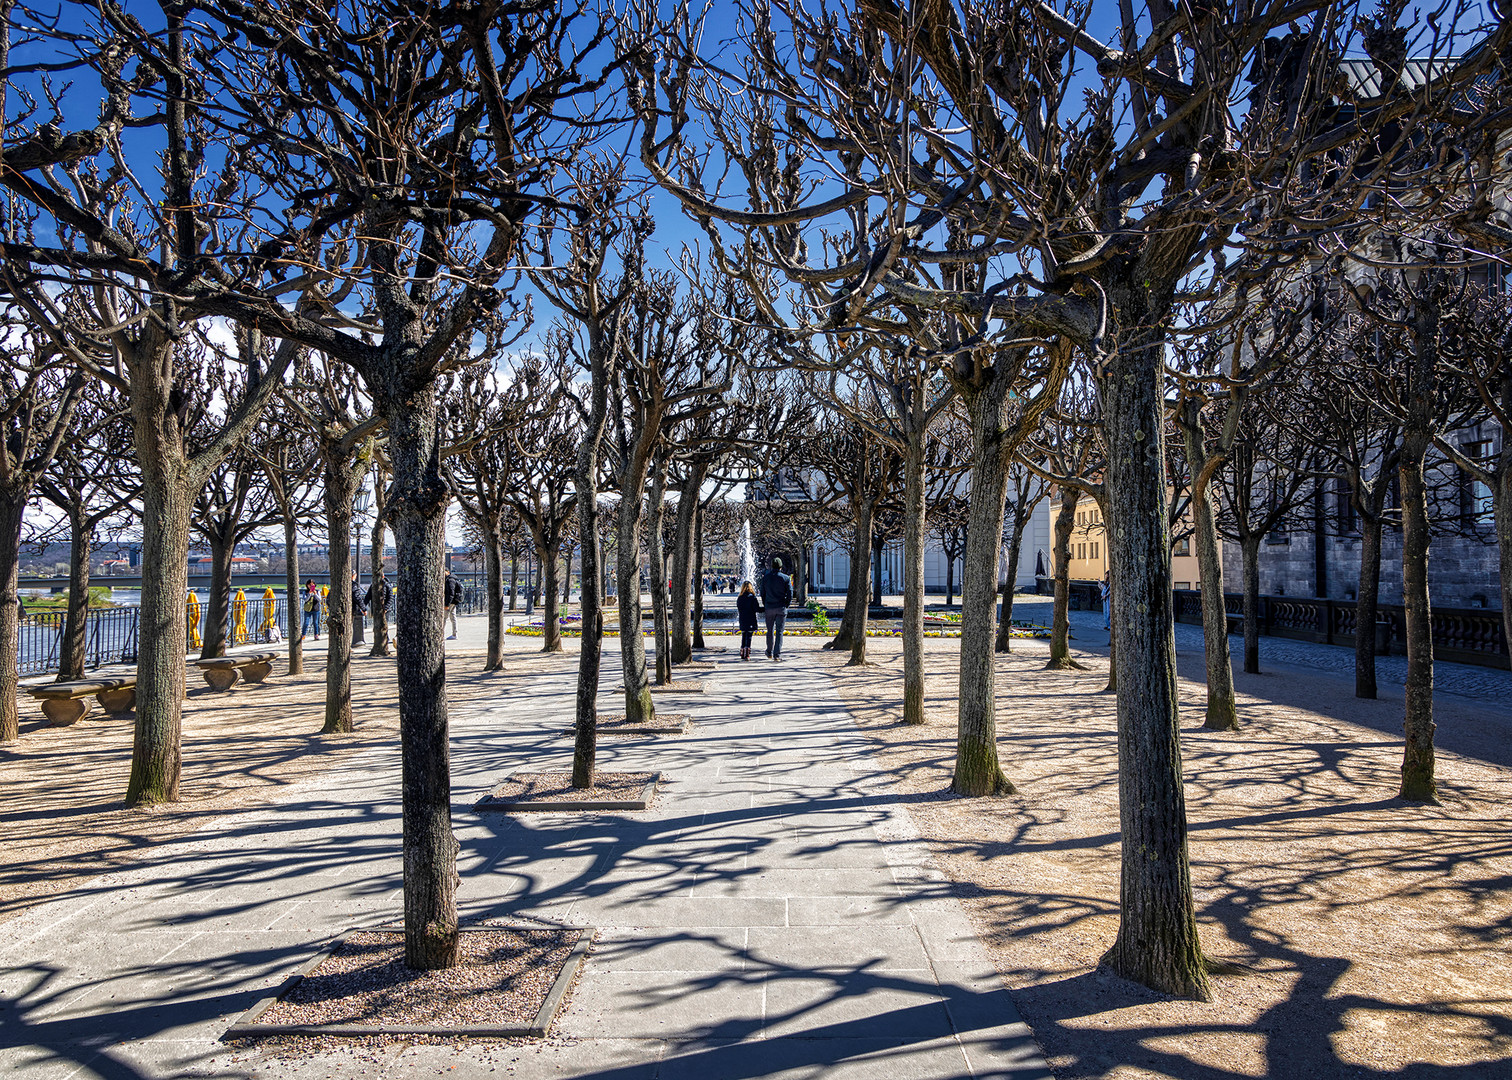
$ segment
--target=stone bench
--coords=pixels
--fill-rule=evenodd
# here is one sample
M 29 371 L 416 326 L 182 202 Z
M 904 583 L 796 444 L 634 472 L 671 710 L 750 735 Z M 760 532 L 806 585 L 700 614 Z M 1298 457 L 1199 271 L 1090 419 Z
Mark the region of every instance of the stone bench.
M 136 675 L 92 678 L 30 687 L 27 693 L 40 701 L 42 710 L 52 726 L 69 726 L 84 718 L 90 711 L 89 697 L 93 696 L 107 714 L 117 714 L 131 711 L 136 705 Z
M 215 691 L 226 691 L 240 679 L 249 683 L 260 684 L 271 674 L 273 662 L 280 654 L 276 652 L 259 652 L 251 654 L 196 660 L 195 664 L 202 670 L 205 682 Z

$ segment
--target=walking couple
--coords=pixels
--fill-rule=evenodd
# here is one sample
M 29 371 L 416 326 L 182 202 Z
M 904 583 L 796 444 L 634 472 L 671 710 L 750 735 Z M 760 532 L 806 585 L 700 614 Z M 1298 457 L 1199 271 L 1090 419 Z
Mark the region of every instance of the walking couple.
M 773 557 L 770 571 L 762 574 L 759 601 L 755 586 L 748 580 L 743 583 L 737 603 L 741 636 L 741 660 L 750 660 L 752 634 L 757 630 L 757 613 L 764 610 L 766 629 L 766 657 L 780 662 L 783 631 L 788 605 L 792 596 L 790 579 L 781 572 L 783 564 L 781 559 Z

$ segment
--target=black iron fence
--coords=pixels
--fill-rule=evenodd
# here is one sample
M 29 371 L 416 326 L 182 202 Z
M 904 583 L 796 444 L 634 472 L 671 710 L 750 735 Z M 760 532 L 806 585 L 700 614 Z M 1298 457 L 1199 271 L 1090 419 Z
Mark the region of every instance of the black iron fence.
M 1258 597 L 1259 632 L 1264 635 L 1354 647 L 1357 633 L 1355 601 L 1267 595 Z M 1440 660 L 1509 669 L 1509 656 L 1499 610 L 1438 607 L 1431 614 L 1434 655 Z M 1401 604 L 1379 604 L 1374 634 L 1376 651 L 1381 654 L 1405 655 L 1405 613 Z M 1175 592 L 1176 621 L 1201 624 L 1200 593 L 1194 590 Z M 1238 632 L 1243 606 L 1243 594 L 1224 593 L 1231 631 Z
M 85 646 L 85 669 L 91 669 L 118 663 L 134 663 L 137 658 L 140 618 L 139 607 L 118 607 L 93 610 L 86 614 Z M 49 674 L 59 670 L 65 615 L 61 609 L 30 612 L 19 626 L 18 669 L 21 675 Z M 270 640 L 269 627 L 277 626 L 279 638 L 286 639 L 290 631 L 287 602 L 281 595 L 269 600 L 259 597 L 246 599 L 241 605 L 233 601 L 227 617 L 227 641 L 231 646 Z M 190 652 L 200 649 L 205 626 L 206 604 L 192 606 L 185 602 L 186 643 Z
M 1353 600 L 1263 595 L 1259 600 L 1258 621 L 1261 635 L 1354 647 L 1356 631 L 1356 606 Z M 1506 669 L 1512 667 L 1499 610 L 1440 607 L 1431 610 L 1434 655 L 1440 660 Z M 1382 655 L 1405 655 L 1405 609 L 1399 604 L 1379 604 L 1375 632 L 1376 652 Z M 1069 605 L 1072 610 L 1102 610 L 1098 584 L 1095 580 L 1069 582 Z M 1174 595 L 1175 621 L 1200 625 L 1202 621 L 1199 590 L 1175 590 Z M 1231 633 L 1241 632 L 1242 593 L 1224 593 Z M 1037 591 L 1043 595 L 1053 594 L 1053 578 L 1037 578 Z

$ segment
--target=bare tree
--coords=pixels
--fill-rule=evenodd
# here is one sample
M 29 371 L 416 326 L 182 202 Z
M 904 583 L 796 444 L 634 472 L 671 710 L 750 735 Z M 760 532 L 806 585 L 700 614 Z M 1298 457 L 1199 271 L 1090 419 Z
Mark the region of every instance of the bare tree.
M 130 454 L 131 428 L 119 398 L 98 382 L 91 379 L 75 410 L 70 430 L 59 446 L 49 469 L 37 480 L 37 494 L 58 509 L 67 528 L 70 548 L 68 599 L 60 644 L 58 682 L 82 679 L 86 670 L 91 558 L 95 537 L 100 527 L 126 510 L 140 492 Z

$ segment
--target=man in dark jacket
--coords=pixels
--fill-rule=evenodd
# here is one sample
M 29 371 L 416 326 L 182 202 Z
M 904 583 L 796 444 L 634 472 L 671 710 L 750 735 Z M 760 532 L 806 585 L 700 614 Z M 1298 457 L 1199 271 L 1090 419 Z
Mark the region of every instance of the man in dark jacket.
M 792 596 L 791 585 L 787 576 L 781 573 L 783 564 L 780 557 L 773 557 L 770 570 L 763 574 L 759 590 L 765 614 L 766 636 L 766 654 L 769 659 L 780 661 L 782 638 L 787 608 Z
M 446 620 L 450 621 L 451 632 L 448 636 L 448 640 L 457 638 L 456 608 L 462 599 L 463 590 L 460 582 L 448 571 L 445 576 L 444 585 L 444 599 L 445 611 L 443 625 L 444 627 Z
M 365 625 L 366 605 L 364 597 L 364 591 L 360 584 L 358 574 L 353 572 L 351 582 L 352 645 L 365 644 Z

